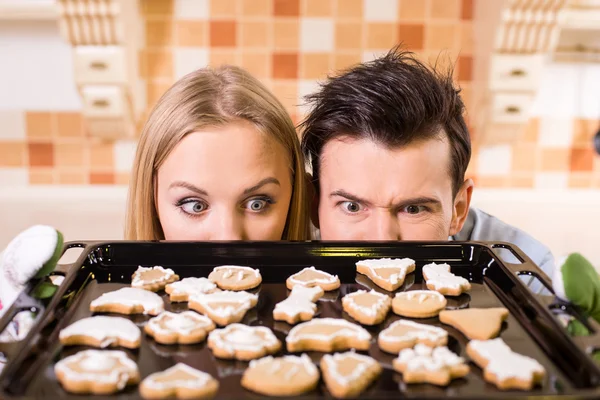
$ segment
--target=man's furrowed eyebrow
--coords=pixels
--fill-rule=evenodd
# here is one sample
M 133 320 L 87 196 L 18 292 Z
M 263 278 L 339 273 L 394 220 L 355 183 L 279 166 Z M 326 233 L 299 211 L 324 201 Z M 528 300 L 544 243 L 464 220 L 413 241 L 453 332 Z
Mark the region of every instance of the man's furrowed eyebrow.
M 170 188 L 181 187 L 187 189 L 196 193 L 200 195 L 207 196 L 208 196 L 208 192 L 207 191 L 196 186 L 188 182 L 182 181 L 175 181 L 169 185 L 169 190 Z
M 419 197 L 411 198 L 400 201 L 394 205 L 394 208 L 399 209 L 411 205 L 424 205 L 428 204 L 437 206 L 441 205 L 441 201 L 436 198 L 424 196 Z
M 255 185 L 244 190 L 244 194 L 248 194 L 253 192 L 259 189 L 263 186 L 271 183 L 276 185 L 281 186 L 280 181 L 273 177 L 269 177 L 264 179 L 263 179 Z
M 369 200 L 363 199 L 346 191 L 342 189 L 340 189 L 334 191 L 330 193 L 329 197 L 336 197 L 336 196 L 345 198 L 351 201 L 363 204 L 370 204 Z

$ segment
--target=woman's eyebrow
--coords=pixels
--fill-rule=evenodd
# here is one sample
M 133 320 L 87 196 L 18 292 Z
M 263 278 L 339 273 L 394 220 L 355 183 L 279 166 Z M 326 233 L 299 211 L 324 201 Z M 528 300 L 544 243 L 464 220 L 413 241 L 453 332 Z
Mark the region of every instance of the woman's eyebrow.
M 263 179 L 255 185 L 244 190 L 244 194 L 248 194 L 253 192 L 259 189 L 263 186 L 269 184 L 275 184 L 279 186 L 281 186 L 280 181 L 273 177 L 269 177 L 264 179 Z
M 175 181 L 169 185 L 169 190 L 170 188 L 179 187 L 185 188 L 187 189 L 201 195 L 208 196 L 208 192 L 188 182 L 182 181 Z

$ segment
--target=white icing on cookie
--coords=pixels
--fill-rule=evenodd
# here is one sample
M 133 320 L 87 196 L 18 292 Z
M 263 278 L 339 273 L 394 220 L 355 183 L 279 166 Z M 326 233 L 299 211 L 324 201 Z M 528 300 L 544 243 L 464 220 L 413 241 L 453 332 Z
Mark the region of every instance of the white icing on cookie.
M 150 285 L 156 283 L 161 283 L 166 282 L 172 278 L 175 274 L 172 269 L 166 269 L 161 266 L 149 267 L 145 267 L 139 266 L 133 275 L 131 285 L 135 288 L 142 288 L 143 286 Z M 149 280 L 142 279 L 143 273 L 149 271 L 158 271 L 161 273 L 159 277 Z
M 169 286 L 172 290 L 171 295 L 177 295 L 186 294 L 190 296 L 195 294 L 199 294 L 208 293 L 214 291 L 218 286 L 207 278 L 197 278 L 191 277 L 189 278 L 185 278 L 180 281 L 174 282 L 169 284 Z
M 432 263 L 423 266 L 423 273 L 427 275 L 426 283 L 434 286 L 435 290 L 438 290 L 443 288 L 456 289 L 460 289 L 463 285 L 467 285 L 470 283 L 464 277 L 457 276 L 450 271 L 450 265 L 446 264 L 440 264 Z
M 337 353 L 333 355 L 327 354 L 323 356 L 323 361 L 327 364 L 328 368 L 329 376 L 333 378 L 339 385 L 346 387 L 350 385 L 357 380 L 370 368 L 378 364 L 373 358 L 353 352 L 348 352 L 344 353 Z M 358 363 L 351 373 L 347 375 L 340 374 L 338 365 L 342 364 L 349 358 L 354 358 Z
M 174 313 L 166 311 L 148 321 L 149 328 L 158 333 L 168 334 L 174 332 L 186 335 L 197 329 L 205 329 L 214 325 L 211 319 L 203 315 L 201 315 L 193 311 L 185 311 L 181 313 Z M 167 320 L 164 324 L 165 326 L 162 325 L 163 320 Z
M 281 368 L 283 363 L 289 364 L 293 364 L 299 368 L 304 369 L 309 376 L 313 377 L 318 376 L 319 373 L 316 367 L 311 360 L 305 353 L 300 356 L 287 355 L 276 359 L 272 356 L 267 356 L 257 360 L 250 361 L 249 368 L 255 368 L 267 363 L 274 363 L 279 368 L 274 370 L 273 370 L 273 366 L 266 371 L 272 371 L 274 372 L 267 372 L 273 374 Z M 284 377 L 284 379 L 291 379 L 293 375 L 289 376 L 289 372 Z M 294 375 L 298 372 L 300 372 L 295 370 Z
M 292 290 L 289 297 L 275 305 L 274 312 L 282 312 L 290 317 L 294 317 L 302 313 L 306 313 L 314 315 L 317 309 L 315 301 L 324 294 L 323 289 L 318 286 L 308 287 L 297 285 Z
M 485 369 L 497 376 L 499 380 L 503 380 L 513 378 L 529 381 L 535 373 L 539 374 L 544 373 L 545 369 L 537 360 L 514 352 L 505 343 L 501 338 L 487 340 L 471 340 L 468 345 L 481 356 L 489 361 Z
M 193 295 L 189 300 L 200 304 L 209 309 L 211 313 L 217 316 L 227 318 L 239 312 L 241 308 L 251 309 L 252 303 L 258 301 L 258 296 L 244 291 L 223 291 L 206 294 L 199 294 Z M 236 306 L 229 305 L 223 306 L 219 306 L 218 303 L 234 303 Z
M 118 290 L 102 294 L 101 296 L 91 302 L 90 306 L 92 307 L 102 306 L 112 304 L 119 304 L 127 306 L 133 306 L 138 305 L 142 306 L 144 310 L 144 314 L 153 313 L 161 313 L 164 309 L 164 304 L 162 298 L 157 294 L 147 290 L 129 287 L 125 287 Z
M 63 359 L 56 363 L 54 371 L 63 373 L 68 380 L 97 382 L 111 384 L 116 384 L 118 389 L 123 389 L 131 376 L 136 375 L 138 370 L 135 362 L 128 358 L 125 352 L 116 350 L 85 350 Z M 76 363 L 82 371 L 78 371 L 71 368 L 71 363 Z
M 203 388 L 209 381 L 213 379 L 211 375 L 193 368 L 183 363 L 179 363 L 168 369 L 157 373 L 149 375 L 144 381 L 143 384 L 148 388 L 156 390 L 163 390 L 173 388 L 178 388 L 183 387 L 193 389 Z M 166 379 L 170 376 L 175 376 L 181 372 L 194 377 L 190 379 Z
M 255 269 L 250 267 L 244 266 L 225 265 L 223 266 L 214 267 L 213 272 L 218 272 L 224 270 L 222 277 L 226 279 L 232 277 L 235 272 L 236 276 L 236 281 L 240 281 L 244 278 L 245 272 L 258 278 L 260 277 L 260 273 L 259 269 Z
M 295 285 L 312 286 L 316 284 L 331 284 L 337 282 L 339 276 L 335 275 L 332 275 L 326 272 L 316 269 L 312 266 L 308 267 L 289 277 L 290 282 Z M 311 270 L 319 274 L 320 276 L 319 278 L 315 278 L 308 280 L 300 280 L 296 278 L 300 275 L 307 270 Z
M 449 350 L 446 346 L 441 346 L 433 348 L 422 344 L 417 344 L 414 348 L 402 349 L 399 354 L 398 361 L 406 366 L 407 371 L 423 370 L 436 371 L 454 366 L 460 364 L 464 364 L 465 360 Z
M 391 324 L 379 334 L 379 338 L 386 341 L 395 342 L 400 342 L 411 341 L 415 339 L 420 340 L 428 340 L 436 343 L 448 336 L 447 331 L 441 328 L 429 325 L 419 323 L 408 320 L 397 320 Z M 409 328 L 413 328 L 416 330 L 411 330 L 400 336 L 392 334 L 393 330 L 398 326 L 403 326 Z
M 371 274 L 387 281 L 394 285 L 405 279 L 408 269 L 415 264 L 415 261 L 409 258 L 403 258 L 401 259 L 397 258 L 393 259 L 389 258 L 382 258 L 380 259 L 369 259 L 356 262 L 357 267 L 360 265 L 368 268 Z M 399 269 L 398 273 L 391 274 L 389 277 L 385 278 L 377 272 L 381 269 Z
M 59 338 L 62 341 L 73 336 L 87 336 L 95 339 L 101 341 L 100 347 L 106 347 L 110 345 L 118 343 L 119 338 L 131 342 L 139 341 L 141 336 L 140 329 L 130 320 L 122 317 L 104 316 L 94 316 L 79 320 L 64 329 L 60 331 Z
M 370 340 L 371 336 L 369 332 L 360 326 L 352 323 L 346 320 L 333 318 L 319 318 L 297 325 L 291 329 L 286 338 L 286 343 L 294 343 L 305 339 L 321 341 L 328 341 L 337 337 L 354 337 L 360 340 Z M 324 333 L 312 333 L 300 332 L 308 326 L 319 326 L 321 325 L 326 325 L 340 327 L 335 332 L 330 334 Z
M 278 345 L 278 340 L 269 328 L 258 326 L 249 326 L 242 324 L 235 323 L 229 325 L 224 328 L 212 331 L 209 335 L 209 340 L 218 348 L 227 352 L 232 355 L 237 351 L 256 351 L 260 352 L 263 348 L 269 348 Z
M 412 301 L 416 299 L 419 304 L 423 303 L 428 297 L 432 297 L 436 300 L 442 302 L 446 301 L 444 296 L 438 292 L 430 290 L 414 290 L 406 292 L 401 292 L 396 294 L 396 297 L 403 297 L 408 300 Z
M 389 296 L 380 293 L 374 290 L 368 292 L 365 290 L 358 290 L 358 291 L 348 294 L 342 298 L 342 303 L 348 307 L 368 316 L 376 316 L 380 310 L 384 309 L 386 303 L 391 303 Z M 369 307 L 364 306 L 357 303 L 356 298 L 367 293 L 377 298 L 377 301 Z

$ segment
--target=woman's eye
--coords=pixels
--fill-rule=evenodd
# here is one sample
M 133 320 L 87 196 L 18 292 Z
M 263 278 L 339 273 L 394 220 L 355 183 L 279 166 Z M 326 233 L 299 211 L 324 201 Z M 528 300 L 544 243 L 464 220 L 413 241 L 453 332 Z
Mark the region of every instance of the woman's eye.
M 186 213 L 191 214 L 197 214 L 201 213 L 206 210 L 208 206 L 206 203 L 198 201 L 189 201 L 187 202 L 182 204 L 181 207 Z
M 350 201 L 345 201 L 341 203 L 343 210 L 349 213 L 356 213 L 360 211 L 361 209 L 360 204 L 356 202 Z
M 262 211 L 267 207 L 269 203 L 266 200 L 262 199 L 254 199 L 247 202 L 246 207 L 249 210 L 254 212 L 258 212 Z

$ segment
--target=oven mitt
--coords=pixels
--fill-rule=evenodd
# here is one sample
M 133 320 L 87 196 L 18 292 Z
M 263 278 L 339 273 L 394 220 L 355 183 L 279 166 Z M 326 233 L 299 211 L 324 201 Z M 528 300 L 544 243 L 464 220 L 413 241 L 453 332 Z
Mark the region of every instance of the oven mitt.
M 40 278 L 47 275 L 54 270 L 62 254 L 63 240 L 62 234 L 51 226 L 37 225 L 29 228 L 17 235 L 0 255 L 0 317 L 6 312 L 30 279 L 35 277 Z M 45 297 L 50 288 L 41 284 L 37 289 L 37 297 Z
M 600 278 L 597 271 L 589 261 L 579 253 L 573 253 L 566 257 L 563 261 L 558 263 L 555 269 L 553 279 L 553 288 L 556 296 L 562 300 L 570 302 L 579 307 L 589 316 L 600 322 Z M 567 327 L 569 331 L 572 335 L 585 335 L 589 334 L 587 328 L 577 320 L 571 319 Z

